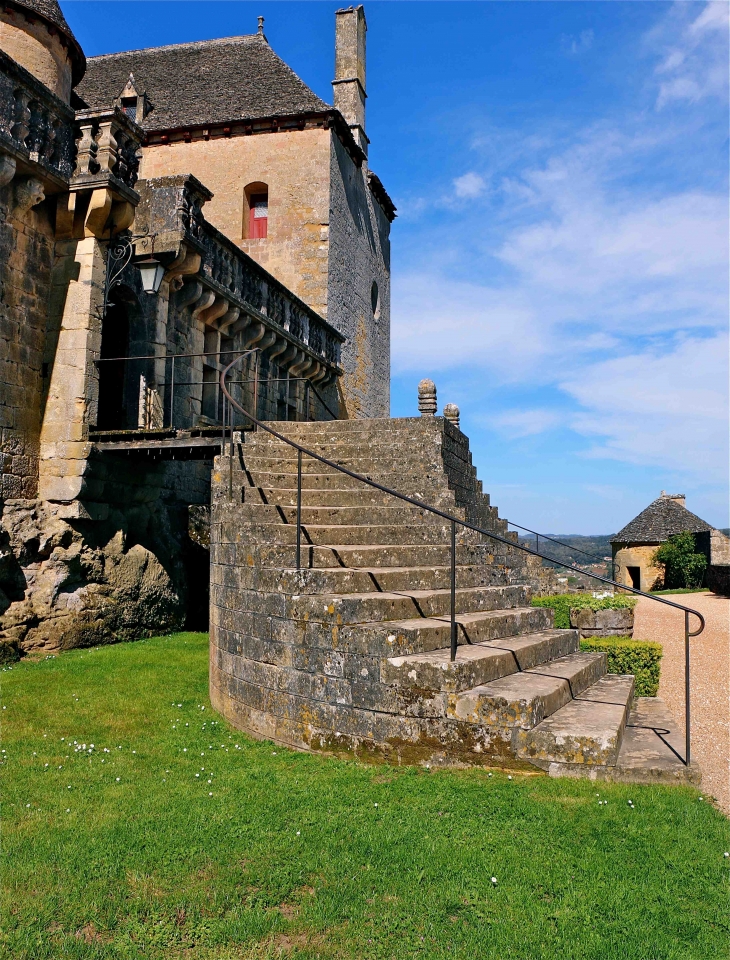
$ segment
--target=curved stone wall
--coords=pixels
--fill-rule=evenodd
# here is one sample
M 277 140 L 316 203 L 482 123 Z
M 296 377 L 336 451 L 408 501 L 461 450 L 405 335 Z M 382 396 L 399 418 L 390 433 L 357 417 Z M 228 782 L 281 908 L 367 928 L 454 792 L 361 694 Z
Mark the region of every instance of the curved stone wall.
M 51 34 L 47 26 L 39 19 L 29 19 L 20 10 L 6 6 L 0 10 L 0 48 L 39 80 L 57 96 L 65 102 L 69 104 L 72 86 L 72 64 L 67 46 L 58 33 Z

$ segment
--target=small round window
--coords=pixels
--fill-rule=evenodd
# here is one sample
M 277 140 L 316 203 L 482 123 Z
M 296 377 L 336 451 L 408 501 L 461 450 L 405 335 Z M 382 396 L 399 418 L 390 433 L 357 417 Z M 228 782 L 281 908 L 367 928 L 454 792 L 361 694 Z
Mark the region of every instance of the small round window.
M 371 298 L 372 312 L 375 319 L 379 319 L 380 313 L 380 306 L 379 289 L 377 284 L 374 280 L 371 287 Z

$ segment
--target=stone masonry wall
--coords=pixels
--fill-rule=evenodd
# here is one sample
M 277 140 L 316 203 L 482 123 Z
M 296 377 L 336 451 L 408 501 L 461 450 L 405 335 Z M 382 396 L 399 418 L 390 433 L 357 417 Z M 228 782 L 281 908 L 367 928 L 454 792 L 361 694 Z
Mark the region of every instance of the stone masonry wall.
M 53 234 L 48 214 L 49 200 L 27 211 L 15 209 L 15 184 L 0 189 L 0 452 L 2 476 L 0 488 L 0 499 L 37 496 L 40 423 L 43 394 L 43 368 L 49 295 L 54 252 Z
M 349 339 L 342 345 L 342 364 L 345 371 L 342 387 L 348 419 L 388 417 L 390 412 L 390 259 L 389 222 L 373 197 L 367 182 L 365 165 L 357 167 L 338 139 L 333 136 L 331 151 L 331 181 L 329 247 L 328 320 Z M 377 304 L 373 310 L 373 283 L 377 284 Z
M 329 216 L 329 154 L 330 132 L 323 129 L 309 129 L 204 141 L 144 147 L 141 174 L 148 179 L 175 174 L 192 173 L 214 193 L 205 208 L 206 219 L 233 241 L 322 316 L 327 316 L 327 247 Z M 268 234 L 266 240 L 247 240 L 244 235 L 244 188 L 253 181 L 267 183 L 269 191 Z

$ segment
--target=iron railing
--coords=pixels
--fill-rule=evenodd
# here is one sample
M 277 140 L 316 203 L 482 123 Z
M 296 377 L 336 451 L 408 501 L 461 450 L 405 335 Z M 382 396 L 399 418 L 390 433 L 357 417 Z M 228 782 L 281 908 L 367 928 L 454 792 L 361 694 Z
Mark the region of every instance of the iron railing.
M 450 525 L 450 636 L 451 642 L 450 657 L 453 662 L 456 658 L 458 646 L 458 627 L 456 617 L 456 530 L 458 525 L 530 555 L 543 559 L 541 555 L 531 548 L 462 519 L 395 490 L 357 473 L 307 448 L 279 432 L 244 409 L 230 394 L 226 385 L 226 376 L 234 365 L 243 359 L 245 355 L 232 360 L 221 373 L 220 380 L 221 389 L 229 404 L 245 415 L 256 428 L 260 428 L 293 448 L 297 451 L 296 559 L 297 570 L 301 570 L 301 500 L 302 456 L 307 456 L 335 470 L 399 500 L 410 504 L 448 521 Z M 603 584 L 667 605 L 684 612 L 685 633 L 685 758 L 678 757 L 687 767 L 691 761 L 690 726 L 690 638 L 700 635 L 705 628 L 705 620 L 701 612 L 680 604 L 616 582 L 600 575 L 579 570 L 575 566 L 556 560 L 558 564 L 566 569 L 575 570 Z M 690 614 L 697 616 L 700 624 L 699 629 L 690 632 Z M 230 431 L 229 455 L 232 476 L 233 448 L 233 435 Z M 221 449 L 225 454 L 225 441 Z
M 611 579 L 614 579 L 615 575 L 614 563 L 613 559 L 606 561 L 606 558 L 590 553 L 558 539 L 541 533 L 514 522 L 504 519 L 508 525 L 517 529 L 533 535 L 536 539 L 536 549 L 539 554 L 540 548 L 540 540 L 548 541 L 557 545 L 561 546 L 574 553 L 579 553 L 591 559 L 596 563 L 604 564 L 609 561 L 611 569 Z M 543 558 L 552 562 L 561 563 L 558 560 L 542 553 Z M 585 571 L 579 570 L 583 574 Z
M 165 373 L 159 381 L 153 376 L 149 388 L 156 397 L 158 408 L 156 421 L 140 426 L 141 412 L 137 405 L 137 426 L 125 429 L 188 429 L 196 426 L 191 415 L 176 414 L 175 400 L 180 398 L 180 391 L 186 387 L 208 387 L 216 385 L 216 380 L 180 379 L 180 361 L 206 358 L 222 364 L 222 358 L 234 357 L 234 362 L 254 354 L 258 357 L 253 377 L 229 382 L 239 386 L 252 385 L 252 400 L 254 410 L 258 410 L 261 385 L 279 383 L 304 384 L 303 396 L 301 405 L 305 421 L 310 419 L 310 397 L 314 396 L 331 419 L 338 419 L 338 415 L 331 408 L 313 382 L 305 377 L 258 377 L 260 348 L 254 348 L 247 351 L 234 350 L 210 352 L 128 356 L 101 358 L 94 360 L 98 370 L 104 364 L 117 364 L 144 363 L 152 367 L 157 363 L 165 364 Z M 211 426 L 232 429 L 234 408 L 226 405 L 226 393 L 222 393 L 220 415 Z M 129 376 L 122 387 L 128 400 L 128 414 L 134 405 L 140 386 L 136 377 Z M 113 431 L 117 427 L 106 425 L 102 428 Z M 124 400 L 124 396 L 119 396 L 120 403 Z

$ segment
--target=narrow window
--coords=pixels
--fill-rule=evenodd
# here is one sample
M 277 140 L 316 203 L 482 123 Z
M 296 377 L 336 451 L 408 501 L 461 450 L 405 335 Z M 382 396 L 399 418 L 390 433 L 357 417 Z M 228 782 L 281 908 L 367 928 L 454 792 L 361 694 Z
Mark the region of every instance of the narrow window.
M 251 196 L 250 205 L 250 217 L 249 230 L 250 238 L 255 239 L 262 239 L 267 237 L 268 213 L 268 194 L 256 194 Z
M 380 302 L 379 291 L 377 283 L 374 280 L 371 287 L 371 302 L 373 317 L 377 320 L 380 316 Z
M 244 190 L 244 202 L 243 235 L 244 239 L 265 239 L 268 234 L 268 187 L 266 183 L 254 182 L 247 185 Z

